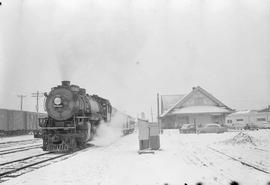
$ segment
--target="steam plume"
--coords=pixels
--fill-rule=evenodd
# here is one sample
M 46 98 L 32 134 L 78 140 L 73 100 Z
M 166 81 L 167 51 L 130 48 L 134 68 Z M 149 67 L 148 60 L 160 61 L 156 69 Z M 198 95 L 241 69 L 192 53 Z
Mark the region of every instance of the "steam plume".
M 123 124 L 125 121 L 125 117 L 124 117 L 119 113 L 117 113 L 117 114 L 113 116 L 111 121 L 109 123 L 103 122 L 100 124 L 97 130 L 97 135 L 92 143 L 98 146 L 104 146 L 109 145 L 117 141 L 122 135 L 122 130 Z

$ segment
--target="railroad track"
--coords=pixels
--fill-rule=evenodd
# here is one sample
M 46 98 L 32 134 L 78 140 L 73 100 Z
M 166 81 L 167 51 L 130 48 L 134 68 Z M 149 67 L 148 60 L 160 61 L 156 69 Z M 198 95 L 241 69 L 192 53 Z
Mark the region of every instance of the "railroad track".
M 204 158 L 204 155 L 203 157 L 199 151 L 197 154 L 196 149 L 194 152 L 194 148 L 190 149 L 191 148 L 182 148 L 181 150 L 184 155 L 183 156 L 184 161 L 188 163 L 186 164 L 191 164 L 197 166 L 204 167 L 210 171 L 211 174 L 212 172 L 213 177 L 216 178 L 215 183 L 218 184 L 229 184 L 233 181 L 233 177 L 230 174 L 222 172 L 221 174 L 220 169 L 220 168 L 213 165 L 212 161 L 208 161 L 210 160 Z
M 27 142 L 31 141 L 35 141 L 35 139 L 28 139 L 28 140 L 14 141 L 0 142 L 0 145 L 7 144 L 16 143 Z
M 0 150 L 0 155 L 4 155 L 8 154 L 15 153 L 28 150 L 39 148 L 40 148 L 43 146 L 40 144 L 36 145 L 33 145 L 21 147 L 14 148 L 10 149 Z
M 4 182 L 3 177 L 8 178 L 16 177 L 33 170 L 47 165 L 50 163 L 46 163 L 60 158 L 71 154 L 59 154 L 43 153 L 45 154 L 41 154 L 14 161 L 11 161 L 6 163 L 2 163 L 0 166 L 1 166 L 0 175 L 0 180 Z
M 5 148 L 14 146 L 19 145 L 35 144 L 41 142 L 41 140 L 37 139 L 28 139 L 30 140 L 16 141 L 12 141 L 1 143 L 0 144 L 0 148 Z
M 270 172 L 266 170 L 261 168 L 261 167 L 256 166 L 245 161 L 243 161 L 227 154 L 223 152 L 209 146 L 206 146 L 213 151 L 215 151 L 215 152 L 228 157 L 229 158 L 242 164 L 243 165 L 250 167 L 254 169 L 262 172 L 268 174 L 270 174 Z
M 256 147 L 254 147 L 254 149 L 259 150 L 265 152 L 269 152 L 269 150 L 263 149 Z
M 14 178 L 24 174 L 48 165 L 68 158 L 77 154 L 77 153 L 87 151 L 93 145 L 89 145 L 85 147 L 72 153 L 56 153 L 48 152 L 41 154 L 31 156 L 16 160 L 3 163 L 0 164 L 0 183 L 9 180 L 10 178 Z
M 23 161 L 29 159 L 36 157 L 42 156 L 48 154 L 49 152 L 45 153 L 44 153 L 31 156 L 23 158 L 16 160 L 11 161 L 3 163 L 0 164 L 0 166 L 3 166 L 17 162 Z
M 247 170 L 244 168 L 248 167 L 250 172 L 254 171 L 254 173 L 257 172 L 264 174 L 268 176 L 270 174 L 269 170 L 266 169 L 262 166 L 254 164 L 252 164 L 248 161 L 243 161 L 240 159 L 236 159 L 236 158 L 214 148 L 210 146 L 200 146 L 192 145 L 192 147 L 188 148 L 183 147 L 182 152 L 186 155 L 182 155 L 184 160 L 188 164 L 192 164 L 196 166 L 200 166 L 205 167 L 213 172 L 213 176 L 216 177 L 215 183 L 224 184 L 229 184 L 237 179 L 239 180 L 239 176 L 236 172 L 237 172 L 236 168 L 229 168 L 225 167 L 229 164 L 234 165 L 239 167 L 243 166 L 243 170 Z M 212 158 L 210 154 L 211 153 L 215 154 Z M 183 146 L 188 144 L 190 143 L 183 143 Z M 227 165 L 225 165 L 226 161 L 228 161 Z

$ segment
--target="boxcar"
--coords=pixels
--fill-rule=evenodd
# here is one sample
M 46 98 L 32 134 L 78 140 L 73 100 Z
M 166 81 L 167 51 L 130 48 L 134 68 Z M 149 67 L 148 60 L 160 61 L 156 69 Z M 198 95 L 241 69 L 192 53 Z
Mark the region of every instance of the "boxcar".
M 40 113 L 38 114 L 34 112 L 24 111 L 14 110 L 4 109 L 0 109 L 0 136 L 17 135 L 23 134 L 32 133 L 39 129 L 38 122 L 38 117 L 43 117 L 47 114 Z

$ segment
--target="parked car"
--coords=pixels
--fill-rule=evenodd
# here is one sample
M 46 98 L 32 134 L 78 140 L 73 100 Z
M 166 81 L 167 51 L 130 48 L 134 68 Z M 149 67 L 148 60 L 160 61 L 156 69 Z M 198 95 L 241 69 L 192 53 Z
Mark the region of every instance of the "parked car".
M 208 124 L 203 127 L 202 128 L 198 128 L 198 133 L 223 133 L 227 131 L 227 128 L 222 126 L 218 124 Z
M 259 127 L 255 125 L 246 124 L 243 129 L 246 130 L 259 130 Z
M 182 126 L 179 130 L 180 133 L 195 133 L 196 132 L 196 128 L 194 124 L 186 124 L 182 125 Z

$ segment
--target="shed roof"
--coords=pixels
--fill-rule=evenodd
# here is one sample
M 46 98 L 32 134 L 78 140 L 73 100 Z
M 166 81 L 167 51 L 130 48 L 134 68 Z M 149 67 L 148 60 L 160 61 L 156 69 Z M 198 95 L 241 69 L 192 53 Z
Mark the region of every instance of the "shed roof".
M 254 110 L 240 110 L 238 111 L 237 111 L 231 114 L 232 115 L 239 115 L 242 114 L 240 115 L 244 114 L 248 114 L 258 112 Z
M 241 110 L 236 112 L 235 112 L 228 115 L 228 117 L 234 117 L 245 116 L 260 115 L 267 115 L 269 114 L 270 116 L 270 112 L 262 112 L 255 110 Z

